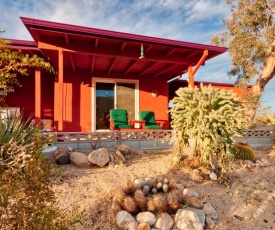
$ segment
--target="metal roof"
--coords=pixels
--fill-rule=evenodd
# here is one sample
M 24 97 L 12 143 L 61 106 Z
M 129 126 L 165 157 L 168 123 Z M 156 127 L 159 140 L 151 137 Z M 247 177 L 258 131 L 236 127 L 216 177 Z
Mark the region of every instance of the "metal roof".
M 206 61 L 227 51 L 227 48 L 173 40 L 119 32 L 105 30 L 72 25 L 28 18 L 21 17 L 22 21 L 32 36 L 38 47 L 51 62 L 54 67 L 58 68 L 58 49 L 62 47 L 64 58 L 64 68 L 68 70 L 89 72 L 93 76 L 113 76 L 129 78 L 150 77 L 164 77 L 168 80 L 187 72 L 188 66 L 195 66 L 203 55 L 204 50 L 208 50 L 208 54 Z M 143 54 L 144 58 L 140 58 L 141 54 L 141 47 L 143 47 Z

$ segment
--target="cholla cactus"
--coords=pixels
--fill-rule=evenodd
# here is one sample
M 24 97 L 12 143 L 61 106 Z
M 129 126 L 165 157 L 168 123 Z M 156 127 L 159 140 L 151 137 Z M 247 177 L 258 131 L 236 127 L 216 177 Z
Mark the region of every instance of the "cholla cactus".
M 179 154 L 183 154 L 183 147 L 188 144 L 188 138 L 195 138 L 195 150 L 194 155 L 199 156 L 201 163 L 211 164 L 212 160 L 211 157 L 214 152 L 221 161 L 224 169 L 227 162 L 233 160 L 231 150 L 232 142 L 231 137 L 242 134 L 246 124 L 246 118 L 244 115 L 241 100 L 231 91 L 215 89 L 210 85 L 206 87 L 201 84 L 200 89 L 196 88 L 181 88 L 176 92 L 177 96 L 172 101 L 174 105 L 170 111 L 172 119 L 172 128 L 180 132 L 175 146 Z

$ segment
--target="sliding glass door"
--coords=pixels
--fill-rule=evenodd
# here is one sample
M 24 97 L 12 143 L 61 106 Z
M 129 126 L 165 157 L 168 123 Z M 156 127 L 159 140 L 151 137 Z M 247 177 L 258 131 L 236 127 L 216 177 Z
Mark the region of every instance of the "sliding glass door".
M 134 82 L 119 82 L 121 81 L 113 82 L 102 82 L 99 80 L 94 83 L 95 97 L 95 110 L 93 114 L 95 115 L 96 130 L 105 129 L 109 129 L 110 124 L 109 121 L 109 113 L 110 109 L 116 108 L 121 109 L 126 109 L 128 113 L 128 119 L 135 119 L 136 113 L 136 93 L 137 84 Z
M 109 129 L 109 112 L 114 106 L 114 96 L 115 84 L 113 83 L 96 83 L 96 129 Z

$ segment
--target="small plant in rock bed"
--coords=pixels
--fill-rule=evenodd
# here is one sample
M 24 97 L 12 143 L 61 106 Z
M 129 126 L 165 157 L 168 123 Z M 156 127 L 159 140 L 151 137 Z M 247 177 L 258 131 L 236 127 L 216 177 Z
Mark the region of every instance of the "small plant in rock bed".
M 122 209 L 127 211 L 133 214 L 137 214 L 138 212 L 149 211 L 156 213 L 160 213 L 164 212 L 175 213 L 178 209 L 180 207 L 185 204 L 182 193 L 177 187 L 175 180 L 169 180 L 160 176 L 158 176 L 152 179 L 150 178 L 140 178 L 135 180 L 136 183 L 132 182 L 128 180 L 125 187 L 120 187 L 116 188 L 114 194 L 111 209 L 113 214 L 115 214 Z M 144 189 L 147 185 L 151 190 L 151 192 L 144 192 Z M 136 187 L 133 190 L 133 184 Z M 157 186 L 161 184 L 158 188 Z M 157 192 L 152 192 L 155 190 Z
M 247 119 L 244 115 L 243 103 L 233 92 L 229 91 L 216 89 L 209 86 L 204 86 L 201 83 L 200 88 L 201 89 L 188 87 L 189 88 L 181 88 L 176 92 L 177 96 L 172 100 L 173 106 L 170 111 L 172 119 L 172 128 L 179 131 L 178 139 L 175 145 L 175 148 L 179 156 L 184 155 L 184 147 L 189 144 L 189 140 L 193 138 L 195 141 L 194 155 L 199 157 L 201 162 L 213 166 L 212 159 L 213 154 L 216 155 L 221 165 L 223 171 L 229 170 L 231 169 L 230 165 L 233 160 L 232 147 L 233 142 L 231 138 L 243 134 L 244 130 L 247 125 Z

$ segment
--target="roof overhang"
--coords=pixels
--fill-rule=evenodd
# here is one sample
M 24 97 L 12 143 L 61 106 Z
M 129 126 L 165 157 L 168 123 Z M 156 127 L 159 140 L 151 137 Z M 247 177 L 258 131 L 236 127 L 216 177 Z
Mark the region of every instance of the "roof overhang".
M 34 54 L 41 56 L 44 55 L 41 52 L 41 51 L 37 46 L 36 42 L 33 41 L 19 40 L 4 38 L 4 40 L 11 42 L 8 45 L 9 48 L 17 50 L 21 50 L 22 52 L 27 53 L 31 55 L 35 55 Z
M 164 77 L 168 80 L 187 72 L 189 66 L 195 66 L 202 56 L 205 50 L 208 50 L 208 55 L 205 60 L 206 61 L 227 51 L 228 48 L 179 41 L 153 37 L 132 34 L 98 29 L 71 25 L 34 19 L 21 17 L 22 21 L 43 53 L 50 61 L 56 69 L 58 66 L 58 50 L 62 49 L 64 57 L 64 69 L 75 71 L 83 71 L 91 73 L 94 76 L 117 76 L 129 78 L 152 77 Z

